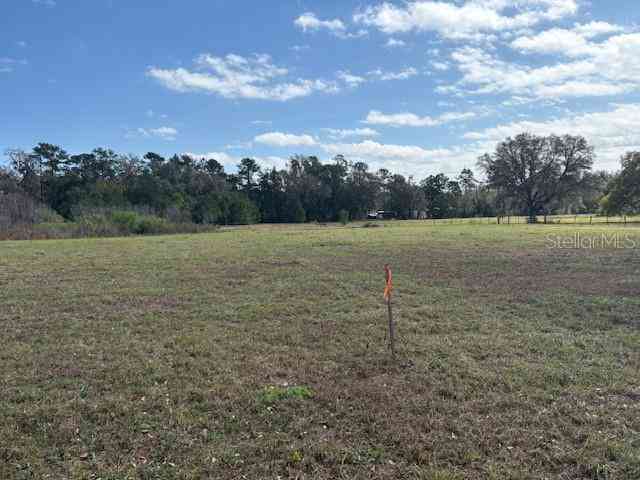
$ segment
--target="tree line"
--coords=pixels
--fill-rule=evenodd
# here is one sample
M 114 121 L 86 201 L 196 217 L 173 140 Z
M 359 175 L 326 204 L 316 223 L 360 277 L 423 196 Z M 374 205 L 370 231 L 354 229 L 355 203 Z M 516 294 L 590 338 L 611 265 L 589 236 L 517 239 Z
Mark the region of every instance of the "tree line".
M 634 210 L 640 207 L 638 196 L 640 154 L 631 152 L 626 156 L 619 173 L 591 172 L 595 151 L 582 136 L 541 136 L 522 134 L 498 143 L 495 152 L 480 157 L 478 165 L 484 176 L 481 182 L 468 167 L 452 178 L 439 172 L 419 180 L 382 169 L 373 172 L 365 162 L 353 162 L 339 154 L 326 164 L 313 156 L 293 155 L 284 169 L 263 168 L 252 158 L 243 158 L 233 173 L 228 172 L 216 159 L 177 155 L 166 158 L 152 151 L 142 157 L 117 153 L 110 149 L 97 148 L 90 152 L 71 155 L 59 146 L 41 142 L 28 152 L 18 149 L 8 150 L 9 167 L 0 169 L 0 214 L 7 209 L 9 195 L 18 210 L 28 203 L 46 206 L 66 219 L 73 220 L 95 209 L 142 210 L 173 222 L 232 225 L 265 222 L 347 221 L 366 218 L 369 212 L 381 210 L 392 212 L 398 218 L 439 218 L 491 216 L 509 214 L 525 214 L 533 218 L 539 214 Z

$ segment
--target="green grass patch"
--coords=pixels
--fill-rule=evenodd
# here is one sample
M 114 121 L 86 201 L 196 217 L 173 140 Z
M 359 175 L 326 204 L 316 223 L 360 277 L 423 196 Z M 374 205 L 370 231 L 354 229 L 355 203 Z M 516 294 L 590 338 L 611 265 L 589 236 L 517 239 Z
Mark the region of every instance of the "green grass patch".
M 309 387 L 301 386 L 267 386 L 262 389 L 259 394 L 258 397 L 261 402 L 271 404 L 287 399 L 298 399 L 303 400 L 313 398 L 313 392 Z

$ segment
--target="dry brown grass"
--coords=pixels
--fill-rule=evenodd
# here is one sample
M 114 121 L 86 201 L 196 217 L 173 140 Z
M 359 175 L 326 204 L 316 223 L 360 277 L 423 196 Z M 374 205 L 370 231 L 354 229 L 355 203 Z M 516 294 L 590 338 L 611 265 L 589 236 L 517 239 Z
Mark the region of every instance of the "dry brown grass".
M 396 222 L 383 228 L 297 227 L 246 228 L 189 236 L 0 243 L 1 338 L 0 343 L 0 478 L 110 479 L 339 478 L 500 479 L 504 478 L 623 479 L 640 478 L 640 338 L 639 323 L 640 263 L 637 249 L 548 250 L 547 233 L 572 235 L 565 226 L 431 226 L 416 222 Z M 394 266 L 400 361 L 393 363 L 385 349 L 385 312 L 382 296 L 384 262 Z M 629 234 L 640 242 L 640 231 L 581 226 L 584 235 Z

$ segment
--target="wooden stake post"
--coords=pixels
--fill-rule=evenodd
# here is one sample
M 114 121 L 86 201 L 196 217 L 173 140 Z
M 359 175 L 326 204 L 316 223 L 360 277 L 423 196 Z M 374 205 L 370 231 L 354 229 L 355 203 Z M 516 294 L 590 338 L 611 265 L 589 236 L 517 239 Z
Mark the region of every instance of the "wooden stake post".
M 393 288 L 392 279 L 392 274 L 389 265 L 384 265 L 386 284 L 384 292 L 384 297 L 387 303 L 388 315 L 389 341 L 389 347 L 391 351 L 393 359 L 397 358 L 396 357 L 395 344 L 395 324 L 393 319 L 392 304 L 392 292 Z

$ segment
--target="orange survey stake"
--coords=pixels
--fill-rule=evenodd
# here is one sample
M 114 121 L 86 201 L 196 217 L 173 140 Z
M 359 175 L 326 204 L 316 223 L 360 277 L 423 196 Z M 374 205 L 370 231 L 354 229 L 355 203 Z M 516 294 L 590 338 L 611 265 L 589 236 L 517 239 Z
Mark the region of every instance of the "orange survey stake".
M 390 301 L 393 288 L 392 277 L 392 273 L 390 268 L 388 264 L 384 266 L 384 268 L 386 276 L 386 284 L 383 296 L 386 301 Z

